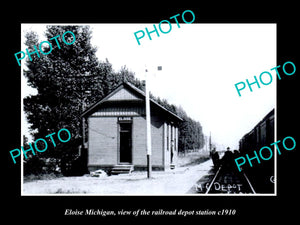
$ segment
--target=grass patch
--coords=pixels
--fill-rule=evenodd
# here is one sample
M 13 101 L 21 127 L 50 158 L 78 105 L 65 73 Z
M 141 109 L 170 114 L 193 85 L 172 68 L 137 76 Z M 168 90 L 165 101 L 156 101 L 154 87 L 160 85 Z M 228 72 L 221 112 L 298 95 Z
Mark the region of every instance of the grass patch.
M 69 190 L 64 190 L 61 188 L 60 188 L 55 192 L 53 193 L 56 194 L 84 194 L 88 193 L 86 191 L 74 190 L 73 189 Z
M 48 180 L 55 179 L 60 177 L 64 177 L 63 176 L 62 174 L 57 174 L 52 173 L 48 174 L 42 174 L 36 175 L 34 174 L 26 175 L 23 177 L 23 181 L 24 183 L 29 182 L 35 181 L 38 180 Z
M 206 161 L 210 159 L 210 155 L 209 157 L 208 153 L 198 152 L 194 152 L 183 155 L 178 156 L 178 165 L 181 167 L 197 165 Z

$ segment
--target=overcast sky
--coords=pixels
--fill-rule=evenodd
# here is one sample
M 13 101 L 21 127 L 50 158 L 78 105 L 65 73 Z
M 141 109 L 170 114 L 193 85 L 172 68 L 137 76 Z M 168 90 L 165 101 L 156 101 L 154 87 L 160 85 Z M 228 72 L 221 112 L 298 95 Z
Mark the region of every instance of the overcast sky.
M 219 146 L 237 148 L 239 139 L 248 132 L 270 111 L 274 108 L 276 103 L 276 77 L 275 72 L 269 70 L 276 66 L 276 24 L 181 24 L 179 29 L 176 24 L 172 24 L 172 30 L 167 34 L 160 33 L 160 38 L 155 33 L 151 33 L 152 41 L 146 36 L 140 40 L 142 45 L 138 45 L 133 32 L 147 28 L 152 31 L 153 24 L 91 24 L 93 33 L 92 44 L 98 48 L 97 55 L 99 60 L 108 59 L 112 64 L 115 71 L 119 70 L 124 64 L 141 79 L 145 79 L 145 64 L 149 71 L 150 89 L 153 94 L 166 99 L 173 104 L 182 106 L 189 116 L 200 122 L 206 135 L 212 134 L 212 140 Z M 254 81 L 254 74 L 258 77 L 262 71 L 269 71 L 273 76 L 273 82 L 267 86 L 261 85 L 260 89 L 254 84 L 252 93 L 248 88 L 240 92 L 243 96 L 239 97 L 234 85 L 239 82 Z M 22 24 L 22 32 L 31 30 L 36 31 L 40 34 L 40 42 L 47 39 L 42 35 L 45 30 L 45 25 L 37 24 Z M 33 93 L 22 81 L 22 96 Z M 162 66 L 162 71 L 157 71 L 156 66 Z M 26 46 L 22 45 L 22 50 L 25 51 Z M 21 130 L 25 130 L 25 124 Z M 265 82 L 269 81 L 266 76 Z

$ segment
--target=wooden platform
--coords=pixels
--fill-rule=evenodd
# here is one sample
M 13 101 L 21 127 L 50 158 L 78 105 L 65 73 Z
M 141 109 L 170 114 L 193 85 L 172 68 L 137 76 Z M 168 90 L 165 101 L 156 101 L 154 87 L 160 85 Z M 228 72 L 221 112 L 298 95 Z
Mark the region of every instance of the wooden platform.
M 112 175 L 125 174 L 129 174 L 134 170 L 134 166 L 133 165 L 121 164 L 117 164 L 119 165 L 115 165 L 112 170 L 111 173 Z

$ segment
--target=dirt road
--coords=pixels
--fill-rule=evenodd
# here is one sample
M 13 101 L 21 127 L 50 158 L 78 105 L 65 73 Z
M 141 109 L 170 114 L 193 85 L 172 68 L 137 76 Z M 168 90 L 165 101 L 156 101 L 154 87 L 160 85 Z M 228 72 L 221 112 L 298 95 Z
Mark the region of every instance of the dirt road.
M 75 177 L 63 177 L 50 180 L 40 180 L 29 182 L 23 184 L 23 195 L 66 194 L 74 194 L 83 195 L 87 194 L 98 195 L 182 195 L 187 193 L 203 175 L 205 175 L 212 165 L 212 161 L 209 160 L 197 165 L 186 167 L 180 167 L 174 170 L 164 172 L 160 171 L 159 172 L 153 171 L 153 175 L 151 179 L 147 179 L 147 175 L 146 172 L 134 172 L 130 174 L 113 176 L 109 176 L 104 178 L 100 178 L 87 176 Z

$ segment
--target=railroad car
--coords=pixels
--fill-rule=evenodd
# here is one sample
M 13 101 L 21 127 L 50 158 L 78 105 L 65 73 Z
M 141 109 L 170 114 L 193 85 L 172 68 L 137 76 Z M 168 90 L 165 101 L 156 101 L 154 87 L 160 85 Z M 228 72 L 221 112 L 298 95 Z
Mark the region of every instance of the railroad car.
M 249 132 L 242 137 L 239 143 L 239 150 L 241 155 L 249 154 L 250 158 L 254 156 L 253 152 L 254 150 L 259 151 L 260 148 L 264 146 L 270 146 L 274 141 L 275 143 L 274 136 L 275 132 L 274 127 L 274 108 Z M 246 173 L 256 192 L 257 193 L 274 193 L 274 182 L 271 181 L 271 178 L 274 177 L 274 160 L 263 161 L 265 163 L 256 164 L 251 167 L 247 165 L 243 167 L 244 172 Z
M 245 154 L 259 149 L 264 146 L 268 146 L 272 143 L 274 142 L 274 109 L 268 113 L 252 130 L 243 136 L 239 142 L 239 149 L 241 154 Z

